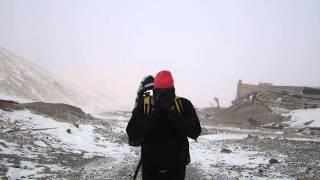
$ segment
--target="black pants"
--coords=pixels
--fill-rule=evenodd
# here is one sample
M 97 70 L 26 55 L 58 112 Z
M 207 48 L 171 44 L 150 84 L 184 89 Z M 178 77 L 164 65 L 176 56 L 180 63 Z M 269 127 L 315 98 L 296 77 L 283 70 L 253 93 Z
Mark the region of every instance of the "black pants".
M 185 174 L 186 166 L 182 167 L 170 169 L 154 169 L 147 167 L 142 166 L 142 176 L 143 180 L 184 180 L 185 178 Z

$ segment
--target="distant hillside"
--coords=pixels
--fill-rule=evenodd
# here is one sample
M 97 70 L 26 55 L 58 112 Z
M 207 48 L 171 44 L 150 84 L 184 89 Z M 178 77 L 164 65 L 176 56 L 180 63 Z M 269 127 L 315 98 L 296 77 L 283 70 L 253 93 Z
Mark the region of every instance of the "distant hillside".
M 21 99 L 33 101 L 41 101 L 55 103 L 81 104 L 81 102 L 74 91 L 65 84 L 51 73 L 48 71 L 36 65 L 29 61 L 19 57 L 15 55 L 0 47 L 0 98 L 7 99 L 14 97 L 18 99 Z

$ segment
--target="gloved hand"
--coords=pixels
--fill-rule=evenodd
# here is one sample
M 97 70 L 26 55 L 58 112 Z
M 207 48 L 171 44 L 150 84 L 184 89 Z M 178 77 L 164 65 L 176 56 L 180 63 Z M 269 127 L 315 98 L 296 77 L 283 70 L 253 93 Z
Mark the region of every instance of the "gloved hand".
M 138 105 L 140 101 L 143 97 L 144 92 L 148 91 L 149 90 L 153 89 L 154 80 L 153 76 L 149 75 L 145 77 L 144 77 L 140 84 L 137 92 L 137 96 L 136 96 L 134 108 L 136 108 Z
M 160 109 L 164 109 L 169 111 L 170 110 L 174 108 L 174 100 L 172 96 L 163 96 L 159 99 L 159 103 L 158 101 Z
M 149 75 L 145 77 L 144 77 L 140 84 L 140 85 L 137 92 L 138 95 L 143 95 L 143 93 L 149 90 L 153 89 L 154 81 L 154 80 L 153 76 Z
M 158 90 L 160 89 L 155 89 L 154 92 L 154 105 L 153 105 L 155 110 L 161 110 L 159 109 L 169 110 L 173 108 L 174 108 L 174 99 L 175 95 L 174 94 L 174 90 L 170 89 L 166 89 Z

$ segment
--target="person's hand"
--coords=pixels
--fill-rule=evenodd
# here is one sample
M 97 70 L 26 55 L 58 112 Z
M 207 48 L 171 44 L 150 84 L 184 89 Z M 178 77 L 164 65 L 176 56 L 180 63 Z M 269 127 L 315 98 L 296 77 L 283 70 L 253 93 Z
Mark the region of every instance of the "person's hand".
M 163 97 L 159 98 L 159 108 L 161 109 L 168 110 L 168 111 L 174 108 L 174 100 L 173 96 L 161 96 Z
M 174 89 L 170 88 L 172 89 L 154 89 L 153 100 L 153 104 L 154 110 L 156 110 L 158 111 L 162 109 L 165 110 L 170 110 L 174 108 L 175 107 L 174 104 L 175 93 Z
M 153 89 L 154 81 L 154 80 L 153 76 L 149 75 L 145 77 L 144 77 L 140 84 L 140 85 L 137 92 L 138 95 L 143 95 L 143 93 L 149 90 Z

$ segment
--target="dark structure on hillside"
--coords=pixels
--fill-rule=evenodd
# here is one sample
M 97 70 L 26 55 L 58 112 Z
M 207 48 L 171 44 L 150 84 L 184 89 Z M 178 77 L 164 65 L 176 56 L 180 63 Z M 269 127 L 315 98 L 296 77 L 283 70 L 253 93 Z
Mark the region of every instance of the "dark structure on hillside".
M 316 88 L 295 86 L 276 86 L 270 83 L 261 83 L 257 85 L 243 83 L 242 80 L 239 80 L 238 84 L 236 100 L 232 103 L 237 104 L 250 101 L 261 103 L 269 107 L 275 107 L 282 108 L 290 110 L 297 109 L 316 108 L 320 108 L 320 89 Z

